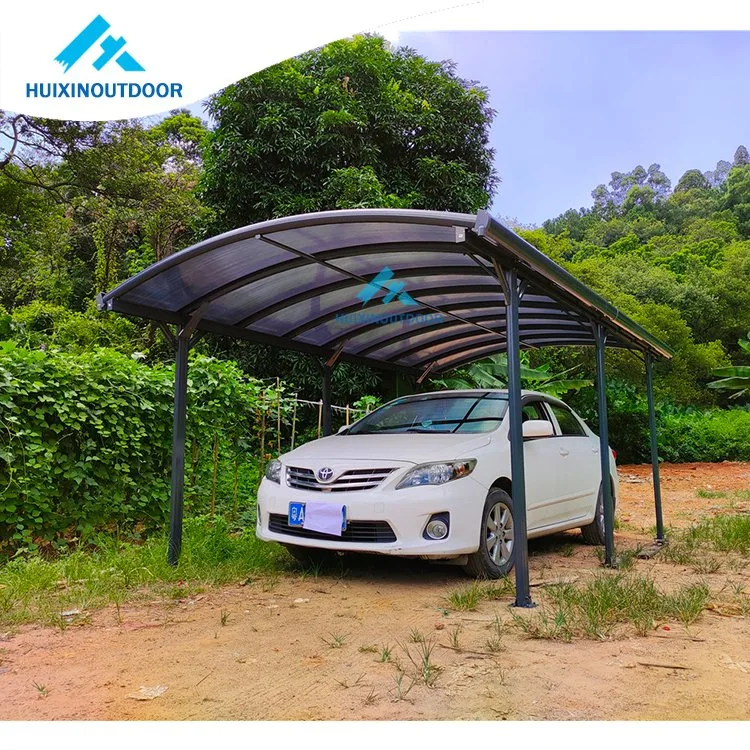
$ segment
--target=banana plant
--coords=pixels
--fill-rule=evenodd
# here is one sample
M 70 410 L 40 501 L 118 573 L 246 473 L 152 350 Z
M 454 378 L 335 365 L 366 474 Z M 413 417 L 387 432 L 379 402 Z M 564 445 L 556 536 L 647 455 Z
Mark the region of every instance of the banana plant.
M 499 354 L 471 364 L 467 367 L 457 370 L 450 376 L 433 381 L 438 385 L 447 389 L 456 390 L 480 388 L 495 389 L 503 389 L 507 387 L 508 377 L 508 368 L 507 355 Z M 571 391 L 575 391 L 592 385 L 592 380 L 566 378 L 564 377 L 577 368 L 571 368 L 560 373 L 549 373 L 549 365 L 543 365 L 537 368 L 529 367 L 528 356 L 524 351 L 521 356 L 521 378 L 523 387 L 555 396 L 560 396 Z
M 734 391 L 729 398 L 738 398 L 750 391 L 750 366 L 746 365 L 734 365 L 730 366 L 714 369 L 711 374 L 721 379 L 709 382 L 708 387 L 713 389 L 727 391 Z M 748 337 L 739 340 L 738 344 L 744 352 L 750 355 L 750 332 L 748 332 Z

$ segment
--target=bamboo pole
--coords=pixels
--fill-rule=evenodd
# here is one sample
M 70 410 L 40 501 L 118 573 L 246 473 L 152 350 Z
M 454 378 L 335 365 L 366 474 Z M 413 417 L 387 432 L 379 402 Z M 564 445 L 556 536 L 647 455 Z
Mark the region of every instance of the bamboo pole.
M 350 407 L 348 403 L 346 406 L 345 412 L 346 418 L 346 423 L 345 421 L 346 426 L 349 426 L 350 422 Z
M 281 455 L 281 403 L 280 384 L 280 380 L 277 376 L 276 381 L 277 409 L 277 455 Z
M 318 422 L 317 437 L 320 438 L 322 429 L 322 421 L 323 403 L 322 398 L 318 403 L 319 407 L 318 412 Z
M 297 399 L 295 393 L 295 399 L 293 408 L 292 423 L 291 445 L 291 449 L 294 449 L 295 441 L 296 422 L 297 406 Z
M 216 496 L 217 471 L 218 461 L 218 433 L 214 432 L 213 451 L 213 469 L 212 486 L 211 509 L 211 517 L 213 518 L 215 514 Z

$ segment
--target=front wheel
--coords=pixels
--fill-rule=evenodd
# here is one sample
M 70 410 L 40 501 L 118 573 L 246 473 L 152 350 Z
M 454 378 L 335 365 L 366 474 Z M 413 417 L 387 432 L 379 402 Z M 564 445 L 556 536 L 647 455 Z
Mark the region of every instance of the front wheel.
M 469 556 L 467 563 L 463 570 L 472 577 L 497 579 L 506 576 L 512 569 L 515 557 L 514 542 L 514 530 L 512 498 L 501 488 L 493 488 L 488 493 L 483 510 L 480 531 L 479 549 Z
M 605 534 L 604 509 L 603 487 L 600 485 L 596 506 L 594 520 L 585 526 L 581 527 L 582 536 L 585 543 L 594 546 L 601 546 L 605 544 L 606 535 Z M 613 494 L 613 510 L 614 508 L 614 496 Z

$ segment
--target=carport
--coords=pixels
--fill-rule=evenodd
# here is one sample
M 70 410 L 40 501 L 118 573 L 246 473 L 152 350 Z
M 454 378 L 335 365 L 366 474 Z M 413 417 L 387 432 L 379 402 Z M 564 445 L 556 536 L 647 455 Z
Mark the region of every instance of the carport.
M 214 333 L 304 352 L 321 361 L 324 433 L 331 434 L 331 372 L 339 360 L 354 361 L 415 376 L 417 382 L 496 353 L 507 351 L 512 492 L 514 515 L 516 606 L 532 606 L 529 589 L 519 349 L 548 346 L 589 345 L 596 347 L 596 377 L 600 422 L 600 452 L 605 515 L 605 566 L 615 566 L 613 531 L 614 514 L 610 480 L 605 371 L 605 347 L 629 349 L 644 359 L 648 397 L 657 542 L 664 540 L 653 394 L 652 362 L 672 355 L 665 345 L 484 210 L 475 215 L 407 209 L 357 209 L 297 215 L 254 224 L 206 240 L 158 262 L 98 298 L 99 309 L 158 321 L 176 351 L 169 550 L 169 562 L 176 565 L 181 550 L 188 350 L 203 333 Z

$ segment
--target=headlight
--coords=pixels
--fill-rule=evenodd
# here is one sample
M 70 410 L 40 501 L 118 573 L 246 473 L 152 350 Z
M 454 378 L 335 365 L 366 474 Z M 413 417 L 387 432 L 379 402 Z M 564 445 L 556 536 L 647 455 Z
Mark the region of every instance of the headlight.
M 274 482 L 280 484 L 280 479 L 282 464 L 278 459 L 272 459 L 268 464 L 266 468 L 265 475 L 266 479 Z
M 422 464 L 409 471 L 395 489 L 427 485 L 438 485 L 467 476 L 472 472 L 476 465 L 476 459 L 467 459 L 462 461 Z

